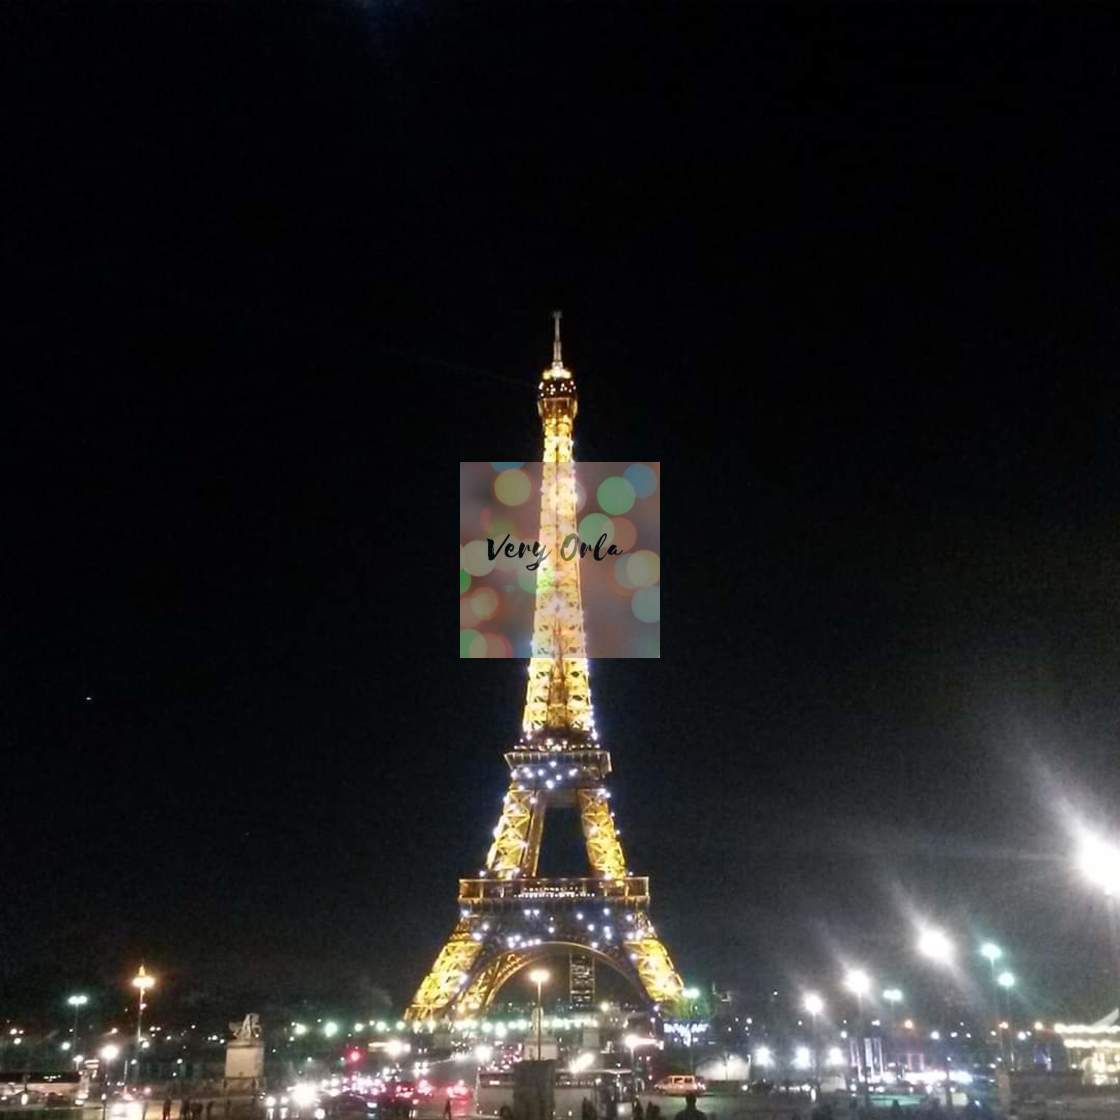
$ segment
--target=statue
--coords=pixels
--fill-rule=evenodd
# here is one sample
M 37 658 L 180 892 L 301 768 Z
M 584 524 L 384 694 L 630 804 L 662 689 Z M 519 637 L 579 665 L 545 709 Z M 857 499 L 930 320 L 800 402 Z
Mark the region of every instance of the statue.
M 251 1013 L 246 1015 L 241 1023 L 229 1022 L 229 1028 L 233 1037 L 233 1041 L 244 1042 L 251 1042 L 261 1037 L 258 1014 Z

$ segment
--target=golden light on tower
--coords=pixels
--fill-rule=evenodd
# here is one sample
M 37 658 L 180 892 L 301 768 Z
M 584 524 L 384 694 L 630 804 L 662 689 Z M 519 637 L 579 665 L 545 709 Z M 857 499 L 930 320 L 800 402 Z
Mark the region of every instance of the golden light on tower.
M 614 821 L 606 780 L 611 771 L 611 756 L 598 742 L 591 700 L 580 581 L 579 550 L 561 549 L 564 542 L 578 536 L 573 433 L 578 401 L 575 379 L 562 360 L 559 311 L 553 313 L 553 359 L 538 383 L 538 408 L 543 434 L 539 537 L 544 557 L 537 571 L 532 640 L 521 740 L 505 757 L 511 776 L 486 860 L 477 878 L 459 880 L 460 919 L 413 998 L 406 1017 L 413 1021 L 472 1016 L 485 1010 L 505 982 L 542 955 L 541 948 L 550 944 L 581 962 L 579 975 L 586 975 L 585 963 L 598 959 L 607 961 L 654 1004 L 679 1000 L 684 986 L 650 919 L 648 879 L 631 875 Z M 545 816 L 551 807 L 579 811 L 590 873 L 587 878 L 537 878 Z

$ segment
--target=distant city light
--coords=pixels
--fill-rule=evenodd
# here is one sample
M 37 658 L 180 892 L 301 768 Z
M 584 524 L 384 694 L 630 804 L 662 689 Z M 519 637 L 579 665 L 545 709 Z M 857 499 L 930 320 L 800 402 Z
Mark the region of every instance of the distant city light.
M 903 997 L 903 992 L 897 987 L 885 989 L 882 993 L 882 998 L 889 1003 L 896 1004 L 902 1001 Z
M 1014 986 L 1016 979 L 1013 973 L 1009 971 L 1002 971 L 997 977 L 997 982 L 1002 988 L 1009 989 Z
M 769 1067 L 772 1063 L 772 1054 L 770 1048 L 766 1046 L 760 1046 L 755 1050 L 753 1058 L 755 1064 L 763 1068 Z
M 338 1030 L 338 1024 L 332 1021 L 327 1021 L 322 1028 L 324 1036 L 330 1038 L 337 1034 Z
M 799 1046 L 795 1048 L 794 1061 L 794 1068 L 801 1070 L 805 1070 L 810 1067 L 811 1059 L 809 1046 Z
M 991 964 L 1002 957 L 1002 951 L 999 946 L 991 942 L 986 942 L 980 946 L 980 954 L 986 958 Z
M 819 1015 L 824 1010 L 824 1003 L 822 997 L 814 991 L 806 994 L 803 1001 L 803 1005 L 806 1012 L 813 1016 Z

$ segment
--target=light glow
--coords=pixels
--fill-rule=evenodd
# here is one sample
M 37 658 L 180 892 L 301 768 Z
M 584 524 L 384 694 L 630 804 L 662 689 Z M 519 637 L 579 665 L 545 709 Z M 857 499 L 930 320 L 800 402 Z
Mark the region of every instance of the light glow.
M 856 968 L 848 970 L 844 978 L 844 986 L 854 994 L 862 998 L 870 990 L 871 984 L 870 978 L 865 970 Z
M 953 959 L 955 950 L 952 942 L 942 930 L 931 927 L 923 930 L 919 936 L 918 949 L 921 954 L 938 964 L 949 964 Z
M 1120 892 L 1120 847 L 1089 831 L 1082 831 L 1079 838 L 1076 860 L 1077 867 L 1088 881 L 1110 897 Z

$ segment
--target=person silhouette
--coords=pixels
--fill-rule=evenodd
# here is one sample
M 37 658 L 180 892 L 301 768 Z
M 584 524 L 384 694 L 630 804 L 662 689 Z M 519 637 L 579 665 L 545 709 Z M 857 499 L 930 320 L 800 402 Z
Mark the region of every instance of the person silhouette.
M 707 1120 L 706 1114 L 696 1108 L 696 1097 L 694 1093 L 688 1093 L 685 1097 L 685 1108 L 676 1113 L 674 1120 Z

